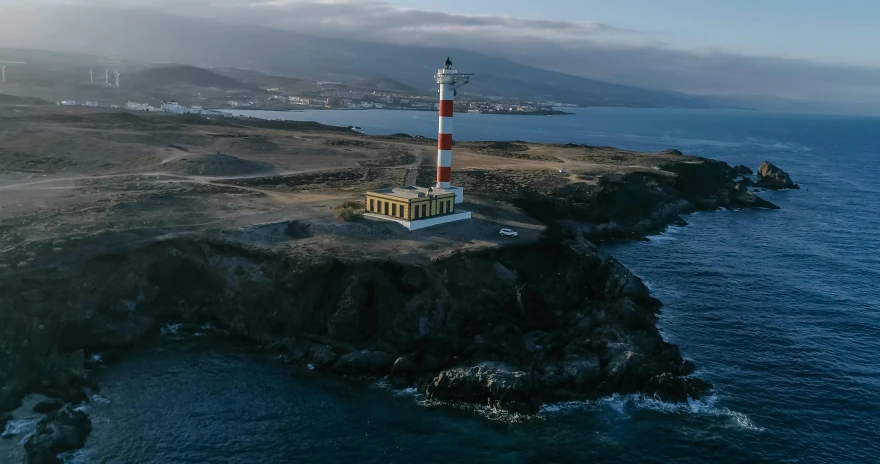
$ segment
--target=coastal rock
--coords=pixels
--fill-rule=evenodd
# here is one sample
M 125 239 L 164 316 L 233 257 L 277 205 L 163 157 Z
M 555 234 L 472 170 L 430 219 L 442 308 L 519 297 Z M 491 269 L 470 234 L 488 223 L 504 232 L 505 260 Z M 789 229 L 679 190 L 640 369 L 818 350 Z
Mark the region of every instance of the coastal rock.
M 27 453 L 27 462 L 31 464 L 58 463 L 63 462 L 56 457 L 60 453 L 81 448 L 92 430 L 91 419 L 82 411 L 74 410 L 69 404 L 61 409 L 51 413 L 44 417 L 38 422 L 35 433 L 25 443 L 25 449 Z
M 56 411 L 60 409 L 63 405 L 62 401 L 55 399 L 47 399 L 41 401 L 37 403 L 33 406 L 33 411 L 39 413 L 44 414 Z
M 424 393 L 429 399 L 463 401 L 488 405 L 495 408 L 522 413 L 535 413 L 540 404 L 534 393 L 534 381 L 531 375 L 501 363 L 486 362 L 475 366 L 454 368 L 443 371 L 426 386 Z
M 658 153 L 658 154 L 663 155 L 668 155 L 683 156 L 682 152 L 676 149 L 667 149 Z
M 210 322 L 263 345 L 291 351 L 293 359 L 315 369 L 346 375 L 391 376 L 391 384 L 405 389 L 414 382 L 434 399 L 477 402 L 512 411 L 533 412 L 545 401 L 584 400 L 617 393 L 652 392 L 651 377 L 664 373 L 680 377 L 683 361 L 676 346 L 665 342 L 655 326 L 660 305 L 641 280 L 589 242 L 573 246 L 553 238 L 512 247 L 458 253 L 424 263 L 406 263 L 382 259 L 337 260 L 336 256 L 290 255 L 288 251 L 258 250 L 233 244 L 178 238 L 138 248 L 124 255 L 99 256 L 66 275 L 35 275 L 40 278 L 0 281 L 0 307 L 19 307 L 28 285 L 44 281 L 58 291 L 47 293 L 45 301 L 28 304 L 36 316 L 0 311 L 0 327 L 14 327 L 16 335 L 0 346 L 0 380 L 9 385 L 31 384 L 46 395 L 67 400 L 63 393 L 93 389 L 80 378 L 82 353 L 60 355 L 51 334 L 70 333 L 64 349 L 75 350 L 74 342 L 89 343 L 97 333 L 105 341 L 100 350 L 107 353 L 126 344 L 129 333 L 146 333 L 173 322 L 196 325 Z M 110 277 L 122 283 L 125 291 L 105 286 Z M 118 302 L 139 299 L 140 303 L 121 307 Z
M 410 375 L 415 372 L 415 366 L 412 361 L 405 357 L 399 357 L 393 364 L 391 370 L 391 375 L 397 377 L 402 376 L 406 376 Z
M 309 350 L 307 357 L 307 362 L 317 368 L 323 368 L 332 365 L 338 358 L 331 347 L 326 345 L 313 345 Z
M 337 362 L 329 370 L 335 374 L 348 375 L 381 376 L 388 374 L 388 372 L 395 360 L 392 356 L 384 352 L 378 351 L 374 351 L 362 350 L 349 353 L 339 358 Z
M 761 198 L 749 190 L 748 187 L 740 183 L 730 184 L 728 193 L 731 206 L 739 207 L 761 208 L 770 209 L 780 209 L 779 206 Z
M 744 165 L 737 165 L 732 168 L 733 172 L 744 176 L 753 174 L 753 171 L 748 167 Z
M 764 161 L 759 168 L 757 185 L 770 189 L 799 189 L 800 187 L 792 181 L 788 174 L 768 161 Z
M 1 436 L 6 427 L 7 423 L 11 421 L 13 417 L 11 413 L 0 413 L 0 434 Z

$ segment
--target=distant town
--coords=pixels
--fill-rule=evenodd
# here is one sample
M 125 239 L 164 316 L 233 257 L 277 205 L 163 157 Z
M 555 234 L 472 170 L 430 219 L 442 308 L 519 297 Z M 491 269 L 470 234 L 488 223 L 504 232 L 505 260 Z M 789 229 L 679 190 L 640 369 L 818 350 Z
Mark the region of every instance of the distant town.
M 274 94 L 267 98 L 268 103 L 290 105 L 295 109 L 377 109 L 433 111 L 439 109 L 436 95 L 403 94 L 399 93 L 376 91 L 369 92 L 346 90 L 338 90 L 335 86 L 340 84 L 332 82 L 317 82 L 317 85 L 325 87 L 319 92 L 312 92 L 300 95 L 293 95 L 283 89 L 277 88 L 265 89 Z M 482 100 L 472 97 L 466 97 L 455 103 L 455 111 L 463 113 L 514 114 L 567 114 L 554 108 L 576 105 L 552 102 L 530 102 Z M 229 101 L 228 106 L 238 108 L 258 105 L 258 103 Z
M 235 92 L 229 92 L 227 100 L 215 97 L 201 105 L 186 106 L 178 101 L 166 101 L 157 107 L 150 103 L 130 101 L 123 108 L 134 111 L 164 112 L 174 114 L 199 114 L 207 116 L 224 116 L 223 110 L 255 109 L 284 111 L 295 110 L 313 110 L 336 109 L 353 110 L 376 109 L 426 111 L 436 111 L 440 109 L 435 96 L 377 91 L 338 90 L 334 82 L 316 82 L 320 89 L 296 93 L 279 88 L 264 89 L 266 93 L 255 98 Z M 569 114 L 558 109 L 562 107 L 575 107 L 576 105 L 554 102 L 523 102 L 511 100 L 483 100 L 472 97 L 465 97 L 460 101 L 455 102 L 455 112 L 462 113 L 506 114 L 533 115 L 550 115 Z M 80 103 L 74 100 L 64 100 L 56 103 L 61 106 L 80 106 L 122 108 L 115 104 L 104 104 L 90 100 Z

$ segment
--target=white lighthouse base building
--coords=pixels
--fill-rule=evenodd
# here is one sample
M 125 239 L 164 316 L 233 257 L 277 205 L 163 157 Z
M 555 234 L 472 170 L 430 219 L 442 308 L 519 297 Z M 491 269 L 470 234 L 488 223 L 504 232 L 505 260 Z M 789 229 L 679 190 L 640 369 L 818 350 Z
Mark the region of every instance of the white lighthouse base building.
M 458 212 L 448 215 L 431 218 L 410 221 L 402 219 L 371 213 L 366 213 L 365 216 L 371 218 L 385 220 L 395 222 L 401 225 L 410 231 L 418 230 L 430 227 L 448 223 L 471 219 L 473 214 L 468 211 L 457 210 Z
M 454 200 L 456 204 L 460 204 L 463 203 L 464 193 L 464 189 L 461 187 L 450 186 L 450 187 L 444 189 L 446 190 L 455 193 L 455 200 Z

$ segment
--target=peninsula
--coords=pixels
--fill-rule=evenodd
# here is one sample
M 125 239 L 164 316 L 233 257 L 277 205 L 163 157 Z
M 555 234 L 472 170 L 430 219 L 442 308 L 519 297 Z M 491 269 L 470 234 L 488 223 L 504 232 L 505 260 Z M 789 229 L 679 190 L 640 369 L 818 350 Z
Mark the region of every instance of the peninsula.
M 637 392 L 675 403 L 703 396 L 712 386 L 693 375 L 695 364 L 683 359 L 677 346 L 664 341 L 655 324 L 661 305 L 638 278 L 596 245 L 603 240 L 639 240 L 684 221 L 682 214 L 722 208 L 776 208 L 756 195 L 748 175 L 723 163 L 676 152 L 639 153 L 607 147 L 501 142 L 456 143 L 454 181 L 468 192 L 463 206 L 474 214 L 471 220 L 410 232 L 395 223 L 362 217 L 351 205 L 363 202 L 366 190 L 434 182 L 437 140 L 404 136 L 367 136 L 348 129 L 309 123 L 151 114 L 84 108 L 17 104 L 0 107 L 0 418 L 36 392 L 59 400 L 24 447 L 36 462 L 50 462 L 58 452 L 81 445 L 91 427 L 86 413 L 72 409 L 102 387 L 91 382 L 83 361 L 95 353 L 114 353 L 124 363 L 125 348 L 155 334 L 169 322 L 191 328 L 210 323 L 287 356 L 295 365 L 336 375 L 388 377 L 396 387 L 415 387 L 430 399 L 471 402 L 520 413 L 535 413 L 542 404 Z M 518 231 L 517 238 L 499 235 L 501 227 Z

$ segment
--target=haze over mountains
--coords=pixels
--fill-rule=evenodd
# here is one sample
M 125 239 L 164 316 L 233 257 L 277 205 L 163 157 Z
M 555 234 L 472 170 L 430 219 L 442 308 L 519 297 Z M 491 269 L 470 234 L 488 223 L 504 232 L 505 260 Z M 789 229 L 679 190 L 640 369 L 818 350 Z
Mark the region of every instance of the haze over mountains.
M 436 40 L 437 44 L 450 43 L 449 48 L 377 41 L 390 19 L 369 30 L 364 23 L 327 23 L 328 36 L 315 35 L 327 18 L 315 17 L 313 26 L 307 27 L 309 18 L 296 17 L 284 18 L 296 24 L 283 30 L 281 22 L 259 17 L 241 19 L 242 10 L 231 9 L 250 2 L 220 2 L 228 14 L 224 21 L 216 14 L 180 16 L 155 11 L 174 10 L 175 3 L 159 2 L 160 8 L 142 9 L 81 6 L 42 5 L 38 7 L 4 6 L 4 27 L 0 28 L 0 46 L 33 48 L 90 53 L 129 60 L 243 68 L 275 75 L 312 80 L 331 80 L 349 83 L 389 81 L 391 87 L 401 86 L 427 92 L 434 88 L 431 75 L 448 53 L 458 69 L 480 75 L 465 89 L 470 94 L 603 106 L 671 107 L 694 108 L 735 107 L 781 109 L 805 107 L 800 97 L 780 94 L 772 100 L 747 92 L 751 87 L 735 84 L 731 93 L 721 96 L 680 93 L 689 88 L 702 91 L 719 88 L 721 77 L 727 73 L 714 56 L 707 58 L 709 71 L 688 72 L 689 62 L 678 55 L 667 54 L 668 62 L 658 62 L 657 55 L 648 56 L 643 49 L 644 59 L 627 72 L 615 64 L 612 54 L 619 53 L 620 61 L 633 62 L 634 49 L 611 49 L 587 52 L 578 58 L 549 63 L 550 52 L 538 53 L 534 47 L 523 47 L 516 53 L 507 53 L 519 61 L 503 58 L 505 53 L 489 54 L 472 50 L 492 50 L 476 36 L 472 46 L 451 33 L 449 41 Z M 766 70 L 745 59 L 735 62 L 756 80 L 766 79 L 770 88 L 806 86 L 797 79 L 788 84 L 785 73 L 763 78 Z M 354 16 L 362 5 L 356 2 L 300 2 L 287 2 L 293 5 L 319 5 L 325 15 L 333 13 L 342 5 Z M 872 70 L 860 68 L 849 74 L 853 88 L 865 88 L 872 75 Z M 873 111 L 879 102 L 858 98 L 844 103 L 851 107 L 864 100 L 864 111 Z M 584 70 L 622 82 L 629 86 L 583 77 Z M 528 64 L 534 63 L 583 74 L 564 74 Z M 820 81 L 832 82 L 839 73 L 836 69 L 818 77 Z M 817 93 L 815 100 L 839 100 L 838 96 Z M 834 111 L 836 105 L 816 104 L 807 107 Z M 565 31 L 569 26 L 563 23 L 540 25 Z M 790 63 L 793 77 L 805 63 Z M 329 36 L 360 34 L 366 38 Z M 339 24 L 352 24 L 349 32 Z M 494 24 L 490 27 L 506 27 L 506 23 Z M 433 37 L 442 37 L 442 32 L 434 31 Z M 191 1 L 179 5 L 200 5 Z
M 257 70 L 267 73 L 316 80 L 353 81 L 390 79 L 423 91 L 433 89 L 432 75 L 449 53 L 459 70 L 480 74 L 467 89 L 468 93 L 490 96 L 517 97 L 526 100 L 556 101 L 583 105 L 700 108 L 714 106 L 692 96 L 618 85 L 550 71 L 464 50 L 452 50 L 325 38 L 259 27 L 235 28 L 201 20 L 144 12 L 134 13 L 124 10 L 94 10 L 85 15 L 67 16 L 35 11 L 21 13 L 28 19 L 15 23 L 31 25 L 26 31 L 16 31 L 12 28 L 0 28 L 0 44 L 43 49 L 99 53 L 116 58 L 157 62 L 191 63 L 200 66 L 227 66 Z

